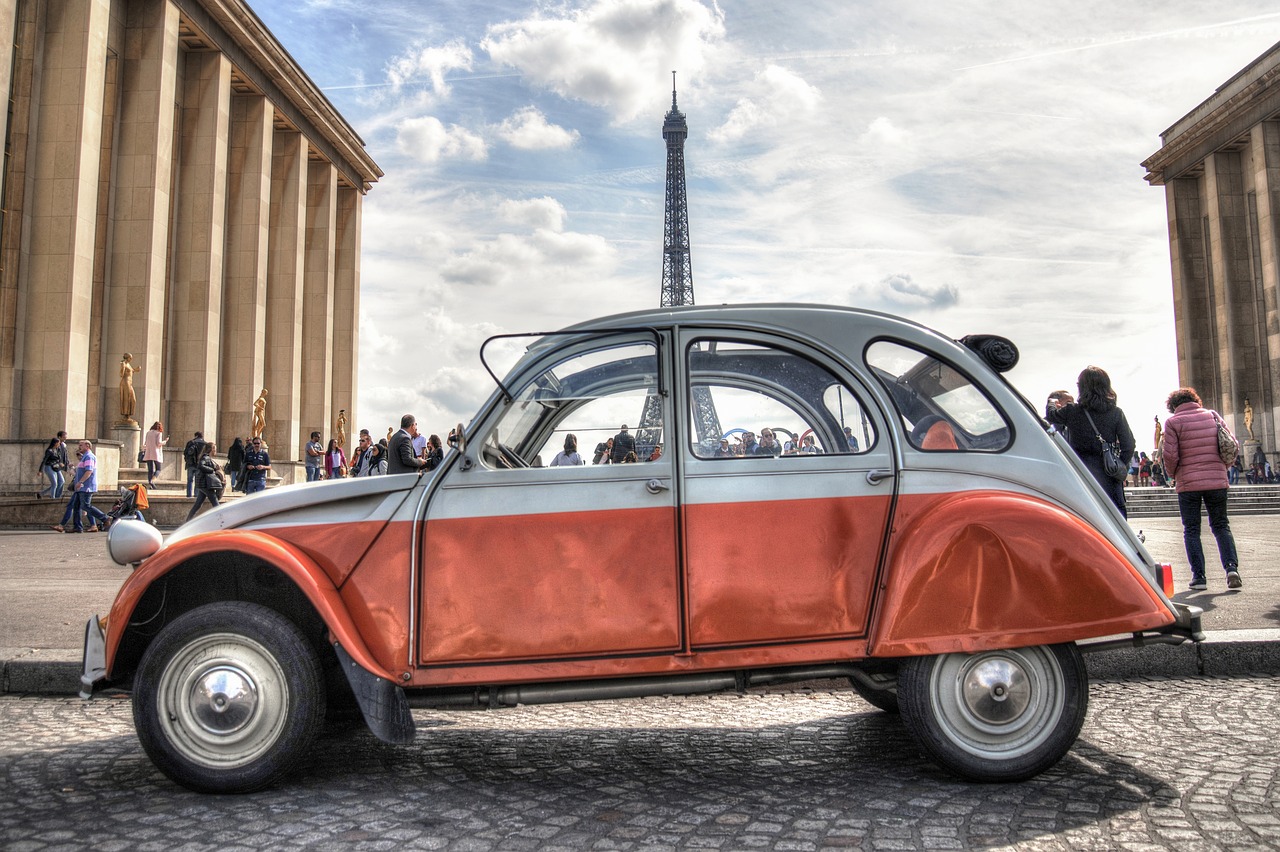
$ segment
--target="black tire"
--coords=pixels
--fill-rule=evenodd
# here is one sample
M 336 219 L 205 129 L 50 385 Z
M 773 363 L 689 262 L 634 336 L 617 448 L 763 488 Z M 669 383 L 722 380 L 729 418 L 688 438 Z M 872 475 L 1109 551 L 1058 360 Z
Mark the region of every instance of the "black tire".
M 892 714 L 900 714 L 900 707 L 896 687 L 889 689 L 877 689 L 865 684 L 855 677 L 849 677 L 851 688 L 864 700 L 881 711 Z
M 249 792 L 268 787 L 287 774 L 306 753 L 323 725 L 326 704 L 322 669 L 316 654 L 294 623 L 267 607 L 243 602 L 223 602 L 204 605 L 177 618 L 162 630 L 145 652 L 134 680 L 133 710 L 136 729 L 143 748 L 158 768 L 178 784 L 199 792 Z
M 900 668 L 898 693 L 904 722 L 926 752 L 940 765 L 960 776 L 981 782 L 1008 782 L 1029 779 L 1057 763 L 1073 745 L 1084 721 L 1088 702 L 1088 677 L 1081 655 L 1074 643 L 916 658 L 904 662 Z

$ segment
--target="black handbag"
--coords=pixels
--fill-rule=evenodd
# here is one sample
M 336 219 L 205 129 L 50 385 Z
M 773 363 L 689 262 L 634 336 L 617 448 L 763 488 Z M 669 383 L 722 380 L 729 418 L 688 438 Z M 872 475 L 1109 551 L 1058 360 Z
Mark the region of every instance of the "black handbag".
M 1129 473 L 1129 465 L 1128 460 L 1122 458 L 1122 453 L 1118 442 L 1109 442 L 1102 438 L 1087 409 L 1082 406 L 1081 410 L 1085 413 L 1102 447 L 1102 466 L 1105 474 L 1111 479 L 1121 482 L 1127 481 Z

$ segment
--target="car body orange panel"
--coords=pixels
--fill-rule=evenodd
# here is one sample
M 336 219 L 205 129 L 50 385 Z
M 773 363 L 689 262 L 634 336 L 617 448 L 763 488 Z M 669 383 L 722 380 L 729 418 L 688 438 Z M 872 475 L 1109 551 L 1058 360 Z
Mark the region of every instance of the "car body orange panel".
M 427 524 L 423 555 L 421 655 L 425 662 L 472 662 L 672 651 L 679 647 L 679 583 L 676 555 L 674 507 L 661 507 L 430 520 Z
M 322 568 L 335 587 L 341 587 L 375 538 L 388 523 L 384 520 L 374 521 L 345 521 L 341 523 L 307 524 L 269 528 L 270 534 L 287 542 L 306 554 L 309 559 Z M 407 562 L 408 551 L 406 547 L 404 557 Z
M 387 525 L 377 539 L 362 557 L 358 567 L 340 589 L 341 596 L 362 636 L 366 637 L 370 651 L 383 666 L 392 671 L 403 672 L 409 668 L 409 637 L 410 557 L 414 525 L 409 522 L 396 522 Z
M 799 640 L 865 635 L 873 588 L 890 499 L 887 493 L 882 496 L 829 498 L 772 502 L 694 504 L 684 507 L 691 643 L 695 648 L 780 640 Z
M 340 642 L 355 661 L 373 673 L 390 678 L 390 674 L 375 662 L 336 589 L 322 570 L 302 552 L 291 544 L 265 532 L 230 530 L 210 533 L 176 542 L 145 561 L 142 566 L 128 577 L 118 593 L 109 617 L 106 644 L 107 671 L 110 675 L 123 633 L 138 602 L 152 583 L 191 558 L 226 551 L 260 559 L 280 570 L 301 589 L 325 623 L 334 641 Z
M 1046 501 L 1007 492 L 974 492 L 901 496 L 895 518 L 882 603 L 875 620 L 870 651 L 876 656 L 905 656 L 1049 644 L 1160 627 L 1174 622 L 1174 614 L 1128 560 L 1088 523 Z

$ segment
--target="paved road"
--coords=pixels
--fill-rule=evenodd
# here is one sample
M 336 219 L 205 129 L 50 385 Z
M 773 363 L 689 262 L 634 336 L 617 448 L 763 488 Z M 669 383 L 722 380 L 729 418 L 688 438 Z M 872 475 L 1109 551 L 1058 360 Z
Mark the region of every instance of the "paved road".
M 127 700 L 0 697 L 0 848 L 11 850 L 82 849 L 447 849 L 451 850 L 614 849 L 956 849 L 1016 845 L 1020 849 L 1280 849 L 1280 746 L 1275 735 L 1280 693 L 1275 677 L 1161 679 L 1095 684 L 1081 740 L 1063 762 L 1035 780 L 1014 785 L 976 785 L 954 780 L 922 757 L 896 718 L 876 712 L 848 691 L 636 700 L 458 714 L 416 711 L 420 734 L 410 747 L 386 747 L 362 732 L 329 735 L 296 780 L 251 796 L 200 796 L 175 787 L 154 769 L 136 744 Z

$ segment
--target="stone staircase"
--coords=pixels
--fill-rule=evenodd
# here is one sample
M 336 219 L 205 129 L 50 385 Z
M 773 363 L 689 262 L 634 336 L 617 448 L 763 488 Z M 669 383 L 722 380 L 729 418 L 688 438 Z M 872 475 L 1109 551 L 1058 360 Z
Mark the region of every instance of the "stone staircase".
M 1126 488 L 1126 504 L 1129 518 L 1156 517 L 1179 517 L 1177 494 L 1173 488 L 1155 487 Z M 1230 515 L 1280 514 L 1280 485 L 1255 485 L 1242 484 L 1230 487 L 1228 511 Z

